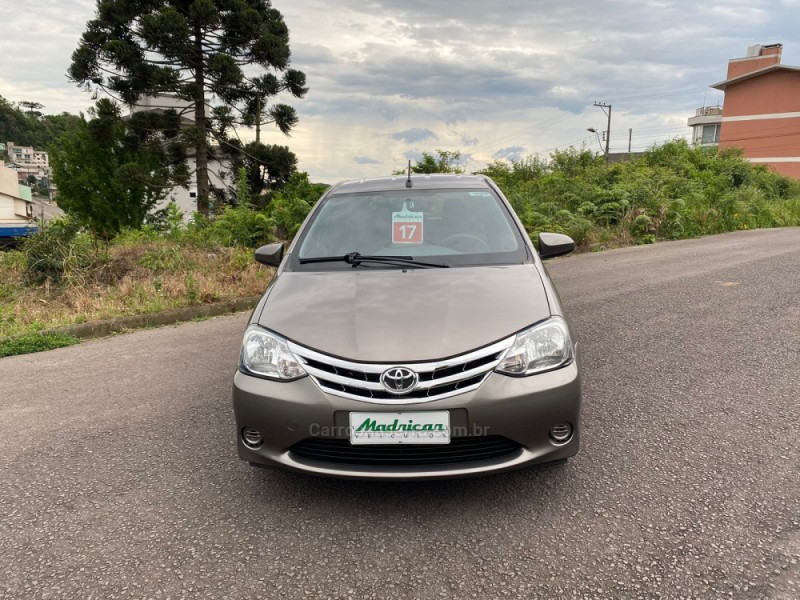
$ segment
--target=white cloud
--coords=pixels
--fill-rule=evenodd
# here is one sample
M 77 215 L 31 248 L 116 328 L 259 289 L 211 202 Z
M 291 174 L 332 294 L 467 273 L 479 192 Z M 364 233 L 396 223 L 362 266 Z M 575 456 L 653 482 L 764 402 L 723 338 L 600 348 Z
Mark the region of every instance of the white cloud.
M 406 130 L 395 132 L 389 135 L 390 139 L 401 141 L 408 143 L 414 143 L 426 140 L 435 140 L 439 137 L 434 132 L 426 128 L 411 128 Z
M 525 146 L 516 145 L 503 148 L 494 153 L 492 157 L 495 159 L 502 159 L 512 161 L 520 161 L 528 152 Z

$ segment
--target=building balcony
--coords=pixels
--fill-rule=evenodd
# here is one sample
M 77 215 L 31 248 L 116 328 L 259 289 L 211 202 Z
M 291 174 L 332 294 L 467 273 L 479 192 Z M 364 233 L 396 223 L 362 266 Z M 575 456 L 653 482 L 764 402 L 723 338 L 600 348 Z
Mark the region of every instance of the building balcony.
M 693 127 L 702 125 L 722 123 L 722 108 L 718 106 L 714 106 L 712 107 L 703 107 L 696 109 L 696 113 L 695 116 L 688 119 L 688 126 Z

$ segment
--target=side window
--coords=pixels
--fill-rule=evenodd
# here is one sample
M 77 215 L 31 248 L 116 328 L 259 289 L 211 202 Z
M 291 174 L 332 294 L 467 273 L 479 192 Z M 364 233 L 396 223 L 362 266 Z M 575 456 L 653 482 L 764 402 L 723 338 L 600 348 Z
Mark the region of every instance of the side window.
M 719 144 L 719 130 L 720 132 L 719 124 L 712 124 L 703 126 L 702 140 L 702 144 Z

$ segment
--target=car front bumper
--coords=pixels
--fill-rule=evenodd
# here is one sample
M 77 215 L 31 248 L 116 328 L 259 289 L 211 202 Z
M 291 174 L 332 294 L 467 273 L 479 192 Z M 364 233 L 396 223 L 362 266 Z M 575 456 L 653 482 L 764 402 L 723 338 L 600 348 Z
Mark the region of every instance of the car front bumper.
M 581 392 L 578 365 L 574 362 L 561 369 L 527 377 L 511 377 L 493 372 L 478 389 L 445 399 L 395 406 L 348 399 L 325 393 L 308 377 L 289 382 L 270 381 L 237 372 L 234 379 L 233 404 L 236 419 L 238 452 L 241 458 L 254 464 L 280 467 L 322 476 L 361 479 L 403 480 L 460 478 L 510 470 L 532 465 L 562 460 L 575 455 L 579 449 Z M 350 412 L 409 412 L 449 410 L 453 435 L 476 436 L 501 436 L 519 446 L 517 450 L 499 457 L 465 462 L 416 465 L 399 463 L 390 465 L 346 464 L 327 460 L 316 460 L 292 451 L 292 447 L 309 438 L 347 438 L 346 431 Z M 573 426 L 573 436 L 565 443 L 557 443 L 549 436 L 553 425 L 566 422 Z M 247 447 L 241 437 L 245 427 L 256 428 L 265 440 L 258 448 Z

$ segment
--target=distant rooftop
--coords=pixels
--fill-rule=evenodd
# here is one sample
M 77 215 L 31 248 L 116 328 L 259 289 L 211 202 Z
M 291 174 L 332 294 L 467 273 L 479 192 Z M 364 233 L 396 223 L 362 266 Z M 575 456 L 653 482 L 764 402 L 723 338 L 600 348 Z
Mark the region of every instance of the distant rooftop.
M 696 110 L 696 117 L 713 116 L 722 115 L 722 107 L 718 106 L 712 106 L 710 107 L 701 107 Z
M 728 60 L 727 79 L 709 86 L 723 91 L 730 85 L 777 71 L 800 71 L 799 67 L 786 66 L 781 64 L 783 45 L 778 43 L 764 45 L 759 44 L 748 46 L 746 56 Z
M 711 85 L 710 87 L 723 91 L 730 85 L 761 76 L 768 73 L 779 71 L 800 72 L 800 67 L 798 67 L 778 64 L 754 71 L 720 82 Z

